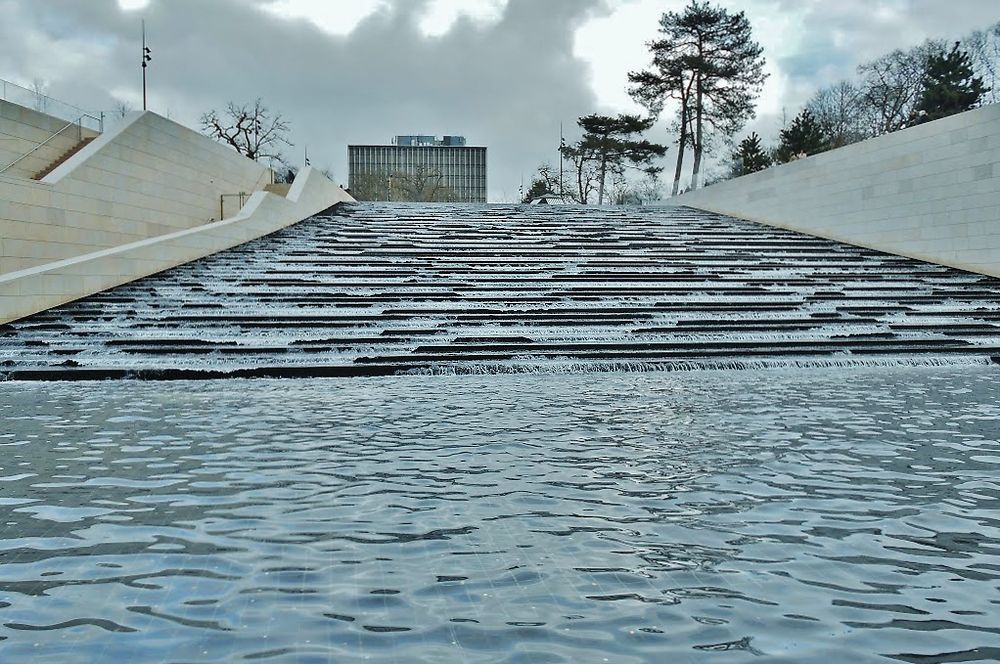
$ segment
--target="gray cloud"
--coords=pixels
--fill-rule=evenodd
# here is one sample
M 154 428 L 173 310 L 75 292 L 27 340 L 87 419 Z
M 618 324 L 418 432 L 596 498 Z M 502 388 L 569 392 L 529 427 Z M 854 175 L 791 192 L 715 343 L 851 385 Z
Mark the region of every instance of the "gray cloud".
M 854 75 L 857 66 L 897 48 L 907 49 L 929 39 L 957 40 L 973 30 L 986 28 L 1000 19 L 995 0 L 957 0 L 951 3 L 940 0 L 866 0 L 859 2 L 842 2 L 790 0 L 763 0 L 773 3 L 773 11 L 802 13 L 801 34 L 793 35 L 801 41 L 800 51 L 781 60 L 780 67 L 790 77 L 804 82 L 814 89 Z M 801 100 L 789 99 L 793 103 Z
M 576 30 L 590 19 L 607 14 L 614 0 L 510 0 L 498 22 L 478 23 L 462 17 L 446 34 L 427 38 L 418 27 L 429 0 L 389 0 L 387 9 L 371 14 L 346 36 L 329 35 L 305 19 L 282 20 L 260 8 L 270 0 L 153 0 L 143 12 L 122 12 L 115 0 L 0 0 L 1 76 L 27 82 L 37 77 L 47 81 L 52 95 L 95 109 L 112 109 L 113 95 L 139 98 L 138 23 L 145 16 L 154 57 L 150 73 L 151 108 L 195 128 L 201 113 L 231 100 L 248 101 L 260 96 L 292 121 L 295 147 L 288 152 L 298 162 L 307 141 L 312 163 L 333 168 L 336 178 L 346 180 L 346 144 L 356 142 L 385 142 L 398 133 L 457 133 L 490 148 L 490 198 L 513 198 L 522 173 L 526 180 L 539 162 L 555 160 L 560 120 L 572 135 L 575 117 L 594 111 L 615 112 L 621 109 L 603 107 L 591 88 L 587 62 L 573 56 Z M 790 117 L 816 89 L 852 75 L 858 64 L 897 47 L 908 47 L 930 37 L 955 38 L 999 19 L 994 0 L 743 0 L 719 0 L 731 9 L 745 8 L 784 82 L 765 106 L 771 108 L 747 127 L 772 141 L 781 122 L 772 109 L 785 107 Z M 647 24 L 601 33 L 598 47 L 609 62 L 622 46 L 656 37 L 655 14 Z M 794 35 L 762 30 L 768 16 L 795 15 Z M 666 117 L 652 132 L 653 140 L 671 141 Z M 627 69 L 646 66 L 646 53 L 640 61 L 624 67 L 613 85 L 625 88 Z M 684 4 L 664 1 L 663 10 Z
M 466 134 L 471 143 L 489 146 L 491 198 L 514 197 L 521 172 L 527 178 L 540 161 L 552 159 L 558 144 L 558 124 L 594 110 L 596 103 L 588 82 L 586 63 L 572 56 L 574 30 L 593 13 L 605 11 L 602 0 L 511 0 L 499 22 L 484 25 L 462 17 L 445 35 L 426 38 L 417 26 L 425 8 L 423 0 L 394 0 L 389 10 L 373 13 L 347 36 L 332 36 L 305 20 L 283 20 L 259 9 L 260 0 L 155 0 L 141 13 L 120 11 L 115 0 L 0 0 L 5 15 L 17 17 L 18 30 L 0 28 L 7 45 L 0 67 L 19 74 L 20 80 L 47 79 L 51 94 L 85 106 L 108 109 L 115 103 L 110 91 L 125 90 L 135 98 L 139 89 L 138 22 L 144 15 L 154 59 L 149 70 L 151 109 L 194 127 L 201 112 L 233 100 L 246 101 L 259 96 L 293 122 L 293 161 L 299 161 L 306 142 L 312 163 L 332 167 L 337 178 L 346 181 L 346 144 L 358 142 L 383 142 L 400 133 Z M 79 58 L 58 56 L 59 48 L 82 54 Z M 28 43 L 49 43 L 47 53 Z

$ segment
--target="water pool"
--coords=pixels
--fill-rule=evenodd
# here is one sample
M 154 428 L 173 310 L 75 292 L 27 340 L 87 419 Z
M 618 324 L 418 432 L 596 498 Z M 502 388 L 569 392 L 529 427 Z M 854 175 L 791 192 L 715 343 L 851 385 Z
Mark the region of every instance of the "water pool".
M 775 660 L 948 662 L 1000 658 L 1000 370 L 982 367 L 572 375 L 423 376 L 349 380 L 56 383 L 0 383 L 0 661 L 336 662 L 598 662 Z

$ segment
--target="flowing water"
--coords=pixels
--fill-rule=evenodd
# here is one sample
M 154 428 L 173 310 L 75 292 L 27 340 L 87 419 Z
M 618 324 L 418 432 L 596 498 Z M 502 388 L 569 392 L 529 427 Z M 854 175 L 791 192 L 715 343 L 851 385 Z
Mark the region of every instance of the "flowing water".
M 346 380 L 63 383 L 0 383 L 0 662 L 221 662 L 251 660 L 290 662 L 620 662 L 861 661 L 949 662 L 997 659 L 1000 650 L 1000 369 L 972 366 L 581 375 L 413 376 Z

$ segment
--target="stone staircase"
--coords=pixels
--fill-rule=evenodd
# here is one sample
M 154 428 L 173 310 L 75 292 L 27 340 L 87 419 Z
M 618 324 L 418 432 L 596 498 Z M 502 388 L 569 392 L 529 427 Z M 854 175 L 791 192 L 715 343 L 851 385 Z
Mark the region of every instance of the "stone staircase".
M 32 179 L 37 181 L 41 180 L 57 168 L 92 142 L 97 137 L 89 137 L 83 139 L 43 169 L 34 175 Z
M 134 283 L 0 327 L 0 376 L 10 379 L 175 378 L 345 376 L 438 372 L 584 371 L 921 364 L 987 364 L 1000 357 L 1000 280 L 686 208 L 611 208 L 368 204 L 344 206 L 268 237 Z

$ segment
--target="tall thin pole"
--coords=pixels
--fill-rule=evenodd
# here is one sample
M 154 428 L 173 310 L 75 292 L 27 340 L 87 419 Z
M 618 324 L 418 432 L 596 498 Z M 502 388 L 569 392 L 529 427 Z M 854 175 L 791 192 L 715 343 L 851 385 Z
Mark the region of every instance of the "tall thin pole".
M 563 171 L 563 149 L 565 145 L 563 133 L 563 123 L 560 121 L 560 147 L 559 151 L 560 155 L 559 164 L 559 187 L 560 189 L 559 194 L 561 200 L 564 194 Z
M 143 111 L 147 110 L 147 80 L 146 71 L 148 62 L 151 60 L 151 50 L 146 46 L 145 23 L 143 19 L 141 23 L 142 29 L 142 51 L 141 58 L 142 76 L 143 98 Z

